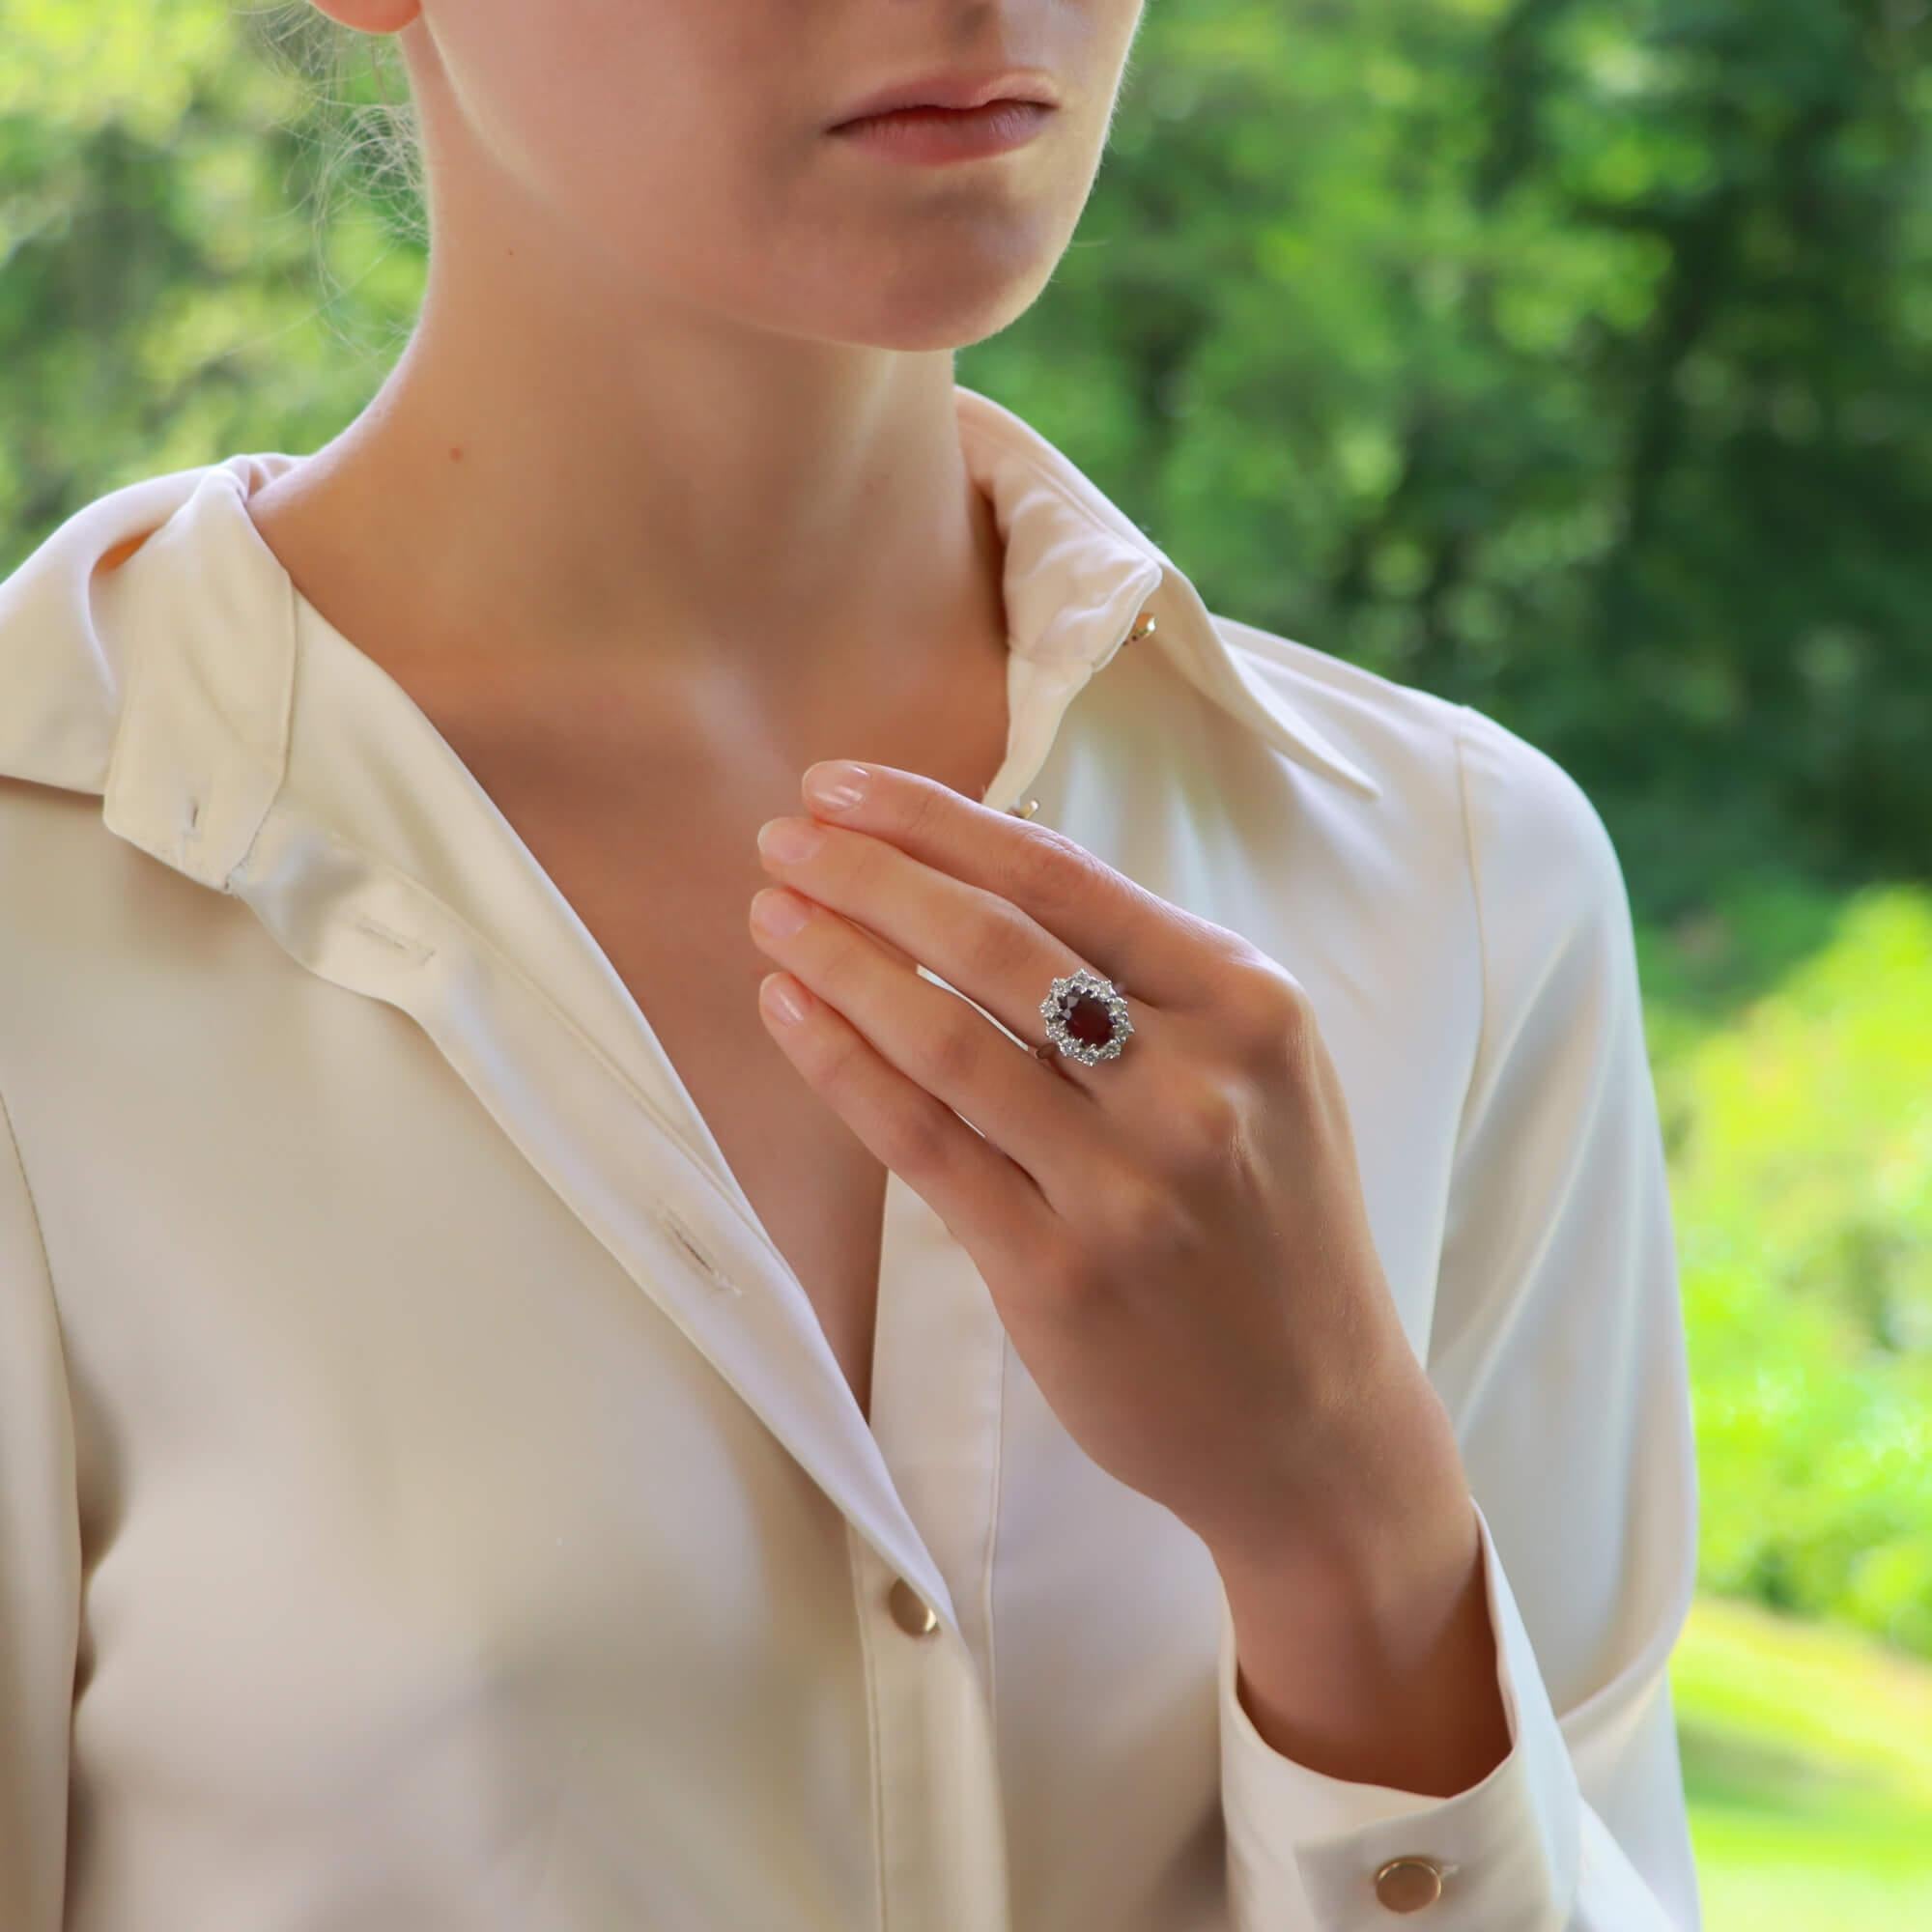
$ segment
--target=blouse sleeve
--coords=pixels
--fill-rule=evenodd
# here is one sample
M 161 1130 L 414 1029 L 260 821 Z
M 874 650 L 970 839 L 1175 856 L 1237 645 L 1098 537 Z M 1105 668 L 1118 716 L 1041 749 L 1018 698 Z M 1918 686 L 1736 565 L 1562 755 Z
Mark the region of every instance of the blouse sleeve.
M 1698 1494 L 1673 1227 L 1625 882 L 1608 832 L 1587 795 L 1548 755 L 1481 713 L 1459 706 L 1456 751 L 1484 966 L 1484 1023 L 1458 1135 L 1427 1368 L 1451 1415 L 1475 1503 L 1498 1680 L 1509 1721 L 1510 1753 L 1476 1784 L 1448 1798 L 1327 1777 L 1270 1748 L 1237 1700 L 1233 1622 L 1223 1602 L 1218 1706 L 1230 1893 L 1235 1932 L 1700 1932 L 1701 1918 L 1666 1666 L 1695 1586 Z M 1435 1902 L 1400 1914 L 1378 1894 L 1377 1871 L 1399 1857 L 1431 1860 L 1443 1875 Z
M 80 1558 L 73 1427 L 61 1335 L 37 1218 L 4 1099 L 0 1097 L 0 1925 L 12 1932 L 59 1932 L 63 1924 L 71 1698 L 79 1626 Z

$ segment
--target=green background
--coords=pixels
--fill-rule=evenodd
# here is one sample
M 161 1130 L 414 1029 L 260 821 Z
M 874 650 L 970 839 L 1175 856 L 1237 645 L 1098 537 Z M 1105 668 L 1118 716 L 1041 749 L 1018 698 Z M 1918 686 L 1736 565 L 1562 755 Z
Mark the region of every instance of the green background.
M 1095 193 L 1049 289 L 1014 327 L 959 354 L 958 377 L 1035 421 L 1190 570 L 1210 606 L 1487 711 L 1546 749 L 1585 785 L 1612 830 L 1632 895 L 1679 1238 L 1699 1450 L 1702 1590 L 1671 1666 L 1708 1926 L 1721 1932 L 1932 1925 L 1932 12 L 1908 0 L 1151 0 Z M 297 6 L 179 0 L 0 0 L 0 573 L 78 506 L 125 481 L 246 450 L 317 448 L 362 408 L 407 337 L 421 291 L 423 221 L 389 109 L 408 100 L 399 67 Z

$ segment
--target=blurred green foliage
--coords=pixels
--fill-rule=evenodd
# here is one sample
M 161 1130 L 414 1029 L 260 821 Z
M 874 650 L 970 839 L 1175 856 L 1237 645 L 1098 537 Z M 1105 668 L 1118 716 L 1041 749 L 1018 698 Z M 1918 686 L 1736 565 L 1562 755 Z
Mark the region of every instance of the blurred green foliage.
M 1639 918 L 1653 1052 L 1673 1173 L 1700 1442 L 1705 1579 L 1715 1589 L 1853 1623 L 1928 1656 L 1932 1647 L 1932 13 L 1918 0 L 1151 0 L 1094 200 L 1048 291 L 1012 328 L 960 353 L 958 376 L 1037 422 L 1191 570 L 1212 606 L 1488 711 L 1545 748 L 1583 782 L 1614 832 Z M 380 43 L 326 30 L 308 6 L 223 0 L 0 0 L 0 570 L 84 502 L 124 481 L 245 450 L 316 448 L 363 407 L 406 337 L 422 289 L 423 220 L 396 154 L 376 138 L 406 86 Z
M 1672 1656 L 1669 1672 L 1706 1932 L 1869 1932 L 1932 1924 L 1932 1668 L 1855 1635 L 1719 1598 L 1699 1597 Z
M 1866 888 L 1827 906 L 1788 886 L 1738 892 L 1682 930 L 1672 948 L 1648 934 L 1644 969 L 1660 1110 L 1664 1124 L 1693 1375 L 1702 1512 L 1701 1578 L 1711 1588 L 1813 1615 L 1832 1615 L 1932 1658 L 1932 895 L 1919 888 Z M 1728 983 L 1740 952 L 1762 957 L 1776 927 L 1802 927 L 1810 950 L 1735 1010 L 1714 1019 L 1706 1009 L 1710 982 Z
M 1544 745 L 1599 801 L 1648 911 L 1697 906 L 1715 878 L 1775 853 L 1820 882 L 1932 869 L 1932 11 L 1912 0 L 1150 0 L 1094 199 L 1049 290 L 1015 326 L 960 353 L 959 378 L 1007 401 L 1066 447 L 1191 570 L 1215 607 L 1484 709 Z M 10 560 L 87 497 L 137 474 L 247 447 L 314 448 L 362 406 L 406 336 L 421 288 L 422 221 L 374 120 L 408 91 L 387 41 L 332 29 L 301 0 L 5 0 L 0 36 L 0 524 Z
M 961 355 L 962 376 L 1058 432 L 1230 612 L 1486 710 L 1547 748 L 1599 801 L 1648 910 L 1666 916 L 1702 901 L 1713 880 L 1776 854 L 1821 881 L 1932 870 L 1932 546 L 1924 538 L 1932 506 L 1932 17 L 1920 0 L 1153 0 L 1100 185 L 1052 289 L 1015 327 Z

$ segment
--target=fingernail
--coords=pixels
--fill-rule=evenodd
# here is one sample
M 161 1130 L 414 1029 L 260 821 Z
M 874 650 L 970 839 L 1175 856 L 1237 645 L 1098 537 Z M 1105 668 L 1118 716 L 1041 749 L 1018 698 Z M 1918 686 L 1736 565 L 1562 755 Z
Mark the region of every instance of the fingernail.
M 754 895 L 752 908 L 753 921 L 761 930 L 778 937 L 788 936 L 801 928 L 809 916 L 805 901 L 797 895 L 781 890 L 765 889 Z
M 759 830 L 756 838 L 761 852 L 781 863 L 795 863 L 810 858 L 822 844 L 825 835 L 823 830 L 807 819 L 792 817 L 780 817 L 766 822 Z
M 835 810 L 850 810 L 861 802 L 868 775 L 865 767 L 845 761 L 826 761 L 810 767 L 804 778 L 805 792 L 816 804 Z
M 774 975 L 761 981 L 761 989 L 767 1008 L 779 1021 L 789 1024 L 797 1022 L 805 1016 L 806 1007 L 795 984 L 788 979 Z

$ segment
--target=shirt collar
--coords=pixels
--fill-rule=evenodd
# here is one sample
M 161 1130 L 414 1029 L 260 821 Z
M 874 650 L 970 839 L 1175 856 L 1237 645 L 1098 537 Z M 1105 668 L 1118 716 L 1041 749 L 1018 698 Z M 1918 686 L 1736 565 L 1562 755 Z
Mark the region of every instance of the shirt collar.
M 992 499 L 1008 551 L 1006 596 L 1012 649 L 1041 659 L 1093 656 L 1115 640 L 1110 632 L 1090 622 L 1091 612 L 1116 599 L 1124 584 L 1141 580 L 1141 606 L 1157 625 L 1149 639 L 1195 688 L 1297 763 L 1375 799 L 1381 784 L 1332 742 L 1288 693 L 1263 679 L 1174 560 L 1041 433 L 997 402 L 963 385 L 954 384 L 961 442 L 971 475 Z
M 295 586 L 244 511 L 247 495 L 301 459 L 270 451 L 145 478 L 95 499 L 54 531 L 0 587 L 0 639 L 6 640 L 9 704 L 0 715 L 0 774 L 101 796 L 108 829 L 217 889 L 246 850 L 286 774 L 294 677 Z M 955 384 L 961 440 L 970 472 L 992 499 L 1007 551 L 1007 602 L 1011 649 L 1042 667 L 1100 665 L 1129 638 L 1119 613 L 1151 615 L 1156 626 L 1135 649 L 1154 648 L 1205 695 L 1301 766 L 1375 799 L 1381 785 L 1330 741 L 1282 683 L 1264 678 L 1166 553 L 1041 434 L 991 398 Z

